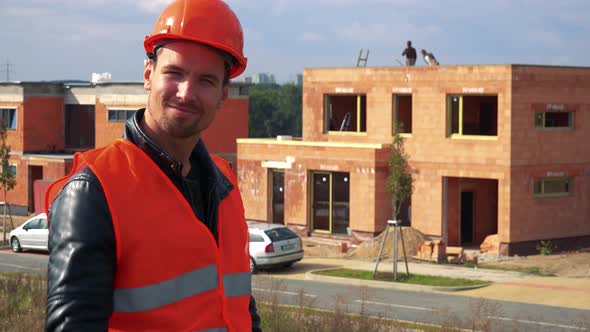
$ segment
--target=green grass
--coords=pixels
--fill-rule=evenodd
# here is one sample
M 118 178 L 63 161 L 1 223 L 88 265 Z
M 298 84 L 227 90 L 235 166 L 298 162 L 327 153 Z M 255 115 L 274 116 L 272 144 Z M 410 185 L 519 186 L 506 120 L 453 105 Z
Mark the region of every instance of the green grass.
M 275 303 L 268 303 L 260 302 L 256 304 L 261 318 L 261 326 L 263 331 L 298 332 L 334 331 L 345 332 L 385 331 L 398 332 L 417 331 L 426 332 L 433 332 L 444 331 L 439 326 L 400 321 L 371 316 L 364 314 L 352 314 L 336 308 L 335 311 L 330 311 L 308 308 L 300 306 L 293 306 L 279 305 Z
M 44 276 L 34 276 L 17 273 L 0 273 L 0 331 L 12 331 L 16 332 L 35 331 L 42 331 L 44 327 L 46 302 L 46 280 Z
M 398 273 L 396 282 L 408 284 L 424 285 L 429 286 L 454 287 L 460 287 L 484 285 L 490 283 L 490 281 L 471 279 L 452 278 L 436 276 L 413 274 L 408 276 L 404 273 Z M 377 272 L 374 280 L 372 276 L 372 271 L 344 269 L 336 269 L 334 270 L 320 271 L 316 272 L 317 274 L 329 276 L 369 280 L 387 281 L 394 282 L 392 273 Z
M 471 262 L 468 262 L 461 266 L 468 268 L 474 268 L 476 267 L 482 269 L 496 270 L 500 271 L 517 272 L 521 273 L 534 275 L 539 276 L 556 276 L 553 274 L 545 273 L 541 271 L 540 267 L 511 267 L 507 266 L 487 265 L 478 265 Z

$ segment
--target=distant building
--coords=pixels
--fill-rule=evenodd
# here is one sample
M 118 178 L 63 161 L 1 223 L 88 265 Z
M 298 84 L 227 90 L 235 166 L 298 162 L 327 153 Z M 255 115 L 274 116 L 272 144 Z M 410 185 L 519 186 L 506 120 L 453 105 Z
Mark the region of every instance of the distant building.
M 125 122 L 138 109 L 144 107 L 147 101 L 147 93 L 142 82 L 108 82 L 96 84 L 79 82 L 0 82 L 0 121 L 4 122 L 8 130 L 7 142 L 11 147 L 10 167 L 16 175 L 17 185 L 8 195 L 8 201 L 11 205 L 13 213 L 44 212 L 44 195 L 48 184 L 55 180 L 68 174 L 72 167 L 74 153 L 106 145 L 115 139 L 122 137 Z M 210 152 L 226 159 L 236 170 L 236 139 L 248 137 L 248 92 L 247 85 L 240 83 L 231 83 L 229 91 L 229 95 L 217 117 L 210 127 L 202 136 Z
M 103 72 L 105 73 L 92 73 L 91 78 L 91 82 L 94 83 L 99 83 L 108 82 L 112 81 L 112 74 L 108 72 Z
M 254 84 L 272 84 L 276 83 L 275 78 L 273 74 L 263 73 L 258 73 L 246 78 L 246 82 Z
M 301 86 L 302 86 L 303 82 L 303 74 L 297 74 L 296 79 L 296 85 Z

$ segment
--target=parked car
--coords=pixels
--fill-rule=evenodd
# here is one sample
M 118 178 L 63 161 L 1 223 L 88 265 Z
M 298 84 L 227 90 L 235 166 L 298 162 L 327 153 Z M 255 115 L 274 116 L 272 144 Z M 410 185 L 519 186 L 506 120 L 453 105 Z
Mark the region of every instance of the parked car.
M 32 249 L 48 251 L 48 227 L 47 218 L 44 212 L 33 217 L 25 222 L 20 226 L 16 228 L 9 233 L 9 237 L 12 249 L 15 252 L 20 252 L 24 249 Z
M 287 227 L 280 224 L 258 223 L 248 223 L 250 238 L 250 271 L 255 274 L 258 270 L 279 267 L 288 267 L 302 259 L 304 255 L 301 238 Z

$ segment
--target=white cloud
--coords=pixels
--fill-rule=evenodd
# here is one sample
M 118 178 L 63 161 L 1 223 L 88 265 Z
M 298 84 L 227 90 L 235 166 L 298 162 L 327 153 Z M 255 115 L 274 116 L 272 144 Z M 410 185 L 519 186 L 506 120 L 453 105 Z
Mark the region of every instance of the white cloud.
M 322 41 L 325 39 L 321 34 L 310 32 L 304 32 L 299 38 L 299 40 L 306 42 L 317 42 Z
M 336 29 L 337 34 L 344 39 L 354 41 L 373 41 L 385 39 L 387 36 L 387 28 L 385 24 L 375 23 L 369 23 L 362 26 L 359 22 L 355 22 L 350 26 Z
M 146 12 L 151 13 L 158 13 L 162 11 L 166 6 L 172 2 L 172 0 L 145 0 L 133 1 L 133 0 L 130 2 L 138 6 L 138 8 Z

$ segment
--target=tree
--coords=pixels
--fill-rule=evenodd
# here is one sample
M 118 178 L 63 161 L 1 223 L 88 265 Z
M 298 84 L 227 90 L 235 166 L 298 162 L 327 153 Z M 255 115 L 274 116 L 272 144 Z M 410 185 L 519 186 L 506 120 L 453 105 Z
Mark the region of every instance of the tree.
M 412 177 L 409 168 L 408 161 L 409 157 L 405 151 L 404 146 L 404 139 L 400 136 L 398 127 L 396 125 L 394 139 L 391 149 L 389 161 L 389 173 L 387 180 L 386 190 L 392 194 L 392 206 L 393 218 L 397 220 L 399 218 L 401 206 L 410 198 L 413 191 Z
M 284 135 L 301 136 L 302 88 L 292 83 L 288 83 L 283 85 L 271 84 L 262 84 L 252 85 L 249 90 L 249 137 L 256 138 L 265 138 L 274 137 L 278 135 Z
M 11 172 L 10 167 L 9 161 L 10 155 L 11 150 L 9 145 L 7 145 L 7 131 L 6 127 L 3 122 L 0 127 L 0 168 L 1 166 L 0 175 L 0 190 L 2 191 L 4 200 L 3 223 L 3 243 L 7 242 L 6 241 L 6 207 L 8 204 L 7 199 L 7 195 L 8 191 L 12 190 L 16 185 L 16 181 L 14 173 Z
M 409 167 L 408 162 L 409 157 L 405 151 L 404 146 L 404 139 L 401 137 L 399 128 L 396 124 L 393 143 L 390 150 L 389 165 L 389 172 L 386 184 L 386 189 L 392 196 L 392 216 L 395 221 L 393 239 L 394 246 L 393 255 L 393 278 L 397 281 L 397 237 L 397 232 L 399 227 L 402 243 L 403 252 L 407 275 L 409 276 L 409 271 L 406 254 L 403 233 L 399 219 L 401 206 L 410 198 L 413 191 L 413 187 L 412 178 Z M 382 242 L 373 272 L 373 278 L 375 277 L 380 259 L 387 236 L 389 228 L 389 221 L 385 229 Z

